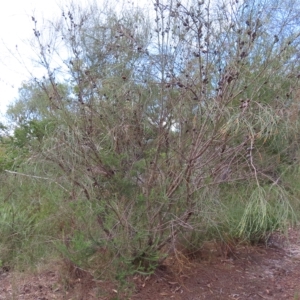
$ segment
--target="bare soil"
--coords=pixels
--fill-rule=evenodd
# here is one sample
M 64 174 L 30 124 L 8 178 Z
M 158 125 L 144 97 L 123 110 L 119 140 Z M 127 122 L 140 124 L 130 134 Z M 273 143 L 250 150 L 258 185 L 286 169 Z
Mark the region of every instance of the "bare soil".
M 3 270 L 0 276 L 0 299 L 45 300 L 55 299 L 78 300 L 88 300 L 101 299 L 105 300 L 120 299 L 143 300 L 163 300 L 167 299 L 182 300 L 219 299 L 291 299 L 295 300 L 300 298 L 300 236 L 297 230 L 290 230 L 288 239 L 275 234 L 270 237 L 267 246 L 237 246 L 233 249 L 227 249 L 215 243 L 207 243 L 193 255 L 185 255 L 178 252 L 164 262 L 153 275 L 146 277 L 136 276 L 132 278 L 132 284 L 136 288 L 131 296 L 127 298 L 110 283 L 101 281 L 95 281 L 92 277 L 77 270 L 77 274 L 69 278 L 61 274 L 61 269 L 54 267 L 50 270 L 42 271 L 32 274 L 20 274 Z

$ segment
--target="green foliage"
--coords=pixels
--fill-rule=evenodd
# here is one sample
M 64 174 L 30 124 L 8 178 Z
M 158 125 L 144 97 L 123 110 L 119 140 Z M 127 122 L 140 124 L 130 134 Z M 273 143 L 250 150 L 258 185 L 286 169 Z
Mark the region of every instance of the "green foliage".
M 73 234 L 71 241 L 67 241 L 67 245 L 62 243 L 58 243 L 56 246 L 58 250 L 62 253 L 63 256 L 67 258 L 74 264 L 83 268 L 87 268 L 89 259 L 95 253 L 97 249 L 94 245 L 94 248 L 90 239 L 89 241 L 83 232 L 75 231 Z
M 286 198 L 288 195 L 281 189 L 275 186 L 265 188 L 261 187 L 254 189 L 247 204 L 242 218 L 239 225 L 239 233 L 241 237 L 253 242 L 257 242 L 266 239 L 267 235 L 282 227 L 293 216 L 288 216 L 289 213 L 293 213 Z
M 0 258 L 5 265 L 22 269 L 30 266 L 39 260 L 51 256 L 53 252 L 53 248 L 51 245 L 51 240 L 58 237 L 59 231 L 53 219 L 60 206 L 58 198 L 63 197 L 63 193 L 57 189 L 52 189 L 48 182 L 36 181 L 25 177 L 6 174 L 1 174 L 0 178 L 2 185 L 0 197 L 1 234 L 0 241 Z

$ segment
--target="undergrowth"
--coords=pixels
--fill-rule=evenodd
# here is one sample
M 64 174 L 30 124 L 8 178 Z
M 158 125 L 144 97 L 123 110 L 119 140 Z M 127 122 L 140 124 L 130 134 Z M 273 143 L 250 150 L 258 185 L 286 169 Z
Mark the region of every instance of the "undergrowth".
M 21 270 L 29 269 L 42 262 L 48 262 L 59 257 L 80 270 L 84 270 L 96 278 L 104 278 L 119 282 L 120 286 L 128 287 L 127 277 L 135 274 L 146 275 L 152 274 L 160 263 L 170 254 L 179 251 L 186 253 L 192 253 L 201 250 L 202 244 L 207 241 L 213 241 L 229 243 L 263 243 L 273 231 L 280 230 L 284 233 L 287 228 L 296 222 L 296 215 L 299 210 L 298 201 L 295 200 L 297 188 L 292 195 L 275 185 L 257 186 L 249 186 L 244 184 L 230 185 L 225 185 L 210 195 L 205 194 L 205 201 L 201 201 L 201 214 L 196 215 L 187 229 L 183 227 L 176 240 L 168 245 L 158 252 L 144 252 L 115 252 L 116 248 L 121 248 L 120 241 L 114 240 L 110 244 L 100 231 L 97 225 L 97 205 L 78 199 L 74 201 L 70 200 L 69 195 L 58 186 L 43 180 L 29 178 L 18 175 L 12 175 L 2 174 L 1 179 L 5 183 L 2 188 L 0 209 L 1 219 L 0 253 L 1 265 L 14 269 Z M 289 183 L 293 183 L 288 175 Z

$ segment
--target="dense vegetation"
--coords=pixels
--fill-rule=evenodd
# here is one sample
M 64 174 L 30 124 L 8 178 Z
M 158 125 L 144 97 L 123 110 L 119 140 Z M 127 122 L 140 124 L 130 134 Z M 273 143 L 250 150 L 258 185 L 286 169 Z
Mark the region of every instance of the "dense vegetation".
M 1 187 L 0 200 L 0 258 L 3 265 L 22 268 L 59 255 L 76 267 L 89 271 L 95 276 L 111 276 L 123 282 L 127 275 L 136 273 L 149 274 L 171 253 L 182 251 L 186 253 L 199 249 L 203 240 L 214 239 L 229 243 L 264 241 L 273 230 L 283 230 L 294 222 L 299 209 L 299 93 L 300 68 L 298 58 L 300 37 L 300 7 L 296 0 L 276 1 L 228 1 L 223 4 L 206 1 L 181 2 L 177 1 L 155 2 L 147 12 L 139 8 L 125 6 L 120 12 L 91 5 L 85 8 L 73 4 L 56 20 L 42 23 L 33 16 L 34 36 L 31 43 L 35 54 L 34 59 L 44 71 L 44 76 L 25 82 L 20 89 L 18 98 L 8 109 L 7 116 L 13 125 L 13 133 L 3 126 L 0 149 Z

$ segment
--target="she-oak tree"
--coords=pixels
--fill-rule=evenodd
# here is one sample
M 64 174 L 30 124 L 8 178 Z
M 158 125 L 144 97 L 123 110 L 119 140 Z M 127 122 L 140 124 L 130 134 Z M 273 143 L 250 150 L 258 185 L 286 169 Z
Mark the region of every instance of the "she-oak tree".
M 207 219 L 205 204 L 217 212 L 222 205 L 222 193 L 226 193 L 226 187 L 233 190 L 236 184 L 248 185 L 253 189 L 248 208 L 255 203 L 264 209 L 259 218 L 265 219 L 269 198 L 287 208 L 284 186 L 280 185 L 280 170 L 274 161 L 285 167 L 296 155 L 298 139 L 299 64 L 297 58 L 299 50 L 299 4 L 295 1 L 228 1 L 221 4 L 208 1 L 157 1 L 153 1 L 153 10 L 148 15 L 140 8 L 130 7 L 118 12 L 111 9 L 100 9 L 95 4 L 83 9 L 72 3 L 57 22 L 49 22 L 48 28 L 41 28 L 38 20 L 33 17 L 34 35 L 33 48 L 38 49 L 36 58 L 47 75 L 43 79 L 35 78 L 21 89 L 19 100 L 8 109 L 8 114 L 22 129 L 27 124 L 43 122 L 44 131 L 36 143 L 36 136 L 26 142 L 31 143 L 31 163 L 42 164 L 47 177 L 47 166 L 55 165 L 61 183 L 69 192 L 69 201 L 85 199 L 93 209 L 93 219 L 100 232 L 92 238 L 98 247 L 106 247 L 117 256 L 123 256 L 134 262 L 148 262 L 155 257 L 157 261 L 175 247 L 178 236 L 190 231 L 201 231 Z M 246 209 L 240 225 L 240 236 L 245 235 L 253 218 L 252 211 Z M 252 234 L 265 234 L 269 227 L 258 223 Z

